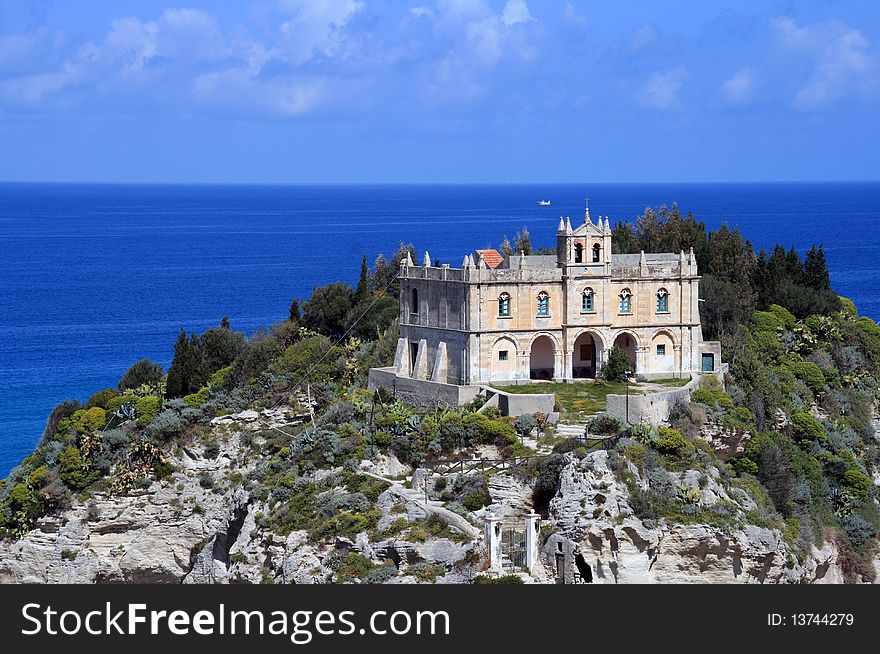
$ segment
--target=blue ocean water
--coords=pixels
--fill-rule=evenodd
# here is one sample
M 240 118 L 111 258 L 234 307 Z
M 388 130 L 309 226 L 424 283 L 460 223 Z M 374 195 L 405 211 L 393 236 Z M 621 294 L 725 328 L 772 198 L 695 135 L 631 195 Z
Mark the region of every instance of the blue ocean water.
M 234 328 L 249 332 L 285 318 L 291 297 L 307 297 L 315 285 L 337 280 L 357 280 L 362 253 L 372 262 L 381 251 L 390 255 L 401 241 L 413 242 L 420 253 L 427 248 L 432 258 L 458 266 L 466 252 L 497 244 L 526 224 L 536 245 L 553 245 L 559 215 L 582 218 L 584 194 L 589 194 L 592 216 L 609 215 L 612 221 L 635 218 L 645 207 L 674 202 L 714 227 L 724 222 L 738 226 L 757 248 L 778 242 L 804 250 L 814 243 L 825 244 L 834 288 L 854 300 L 862 313 L 880 319 L 880 183 L 859 183 L 492 185 L 276 186 L 0 184 L 0 308 L 0 478 L 34 449 L 52 406 L 67 398 L 86 399 L 91 393 L 114 384 L 133 361 L 146 356 L 169 365 L 178 329 L 201 332 L 228 314 Z M 535 200 L 551 198 L 551 207 L 539 207 Z

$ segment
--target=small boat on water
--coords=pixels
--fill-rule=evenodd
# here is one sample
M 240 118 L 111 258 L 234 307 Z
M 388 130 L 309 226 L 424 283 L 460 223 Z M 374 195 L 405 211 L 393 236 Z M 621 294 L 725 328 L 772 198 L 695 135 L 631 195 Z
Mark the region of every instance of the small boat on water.
M 536 203 L 540 206 L 550 206 L 551 204 L 551 200 L 547 199 L 549 200 L 540 200 Z

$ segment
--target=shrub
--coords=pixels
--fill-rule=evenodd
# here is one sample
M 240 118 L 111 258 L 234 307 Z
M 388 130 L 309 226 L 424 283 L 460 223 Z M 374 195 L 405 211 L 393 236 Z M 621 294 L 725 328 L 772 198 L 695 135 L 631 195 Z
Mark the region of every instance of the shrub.
M 693 446 L 688 442 L 682 432 L 676 429 L 662 427 L 658 429 L 658 439 L 651 441 L 651 446 L 659 452 L 670 455 L 679 455 L 687 453 L 691 451 Z
M 97 474 L 90 470 L 86 463 L 82 460 L 80 450 L 76 447 L 71 446 L 64 450 L 59 457 L 60 475 L 62 481 L 70 487 L 76 490 L 81 490 L 97 479 Z
M 522 578 L 516 575 L 506 575 L 498 577 L 489 577 L 485 575 L 479 575 L 474 578 L 472 583 L 476 585 L 487 585 L 524 584 Z
M 814 395 L 818 395 L 822 393 L 826 382 L 824 374 L 817 364 L 809 361 L 790 362 L 789 366 L 796 378 L 802 380 L 810 389 Z
M 121 390 L 135 389 L 142 385 L 150 385 L 159 383 L 161 381 L 163 374 L 162 366 L 145 358 L 133 364 L 126 372 L 120 380 L 118 385 Z
M 751 325 L 750 325 L 752 333 L 755 334 L 762 332 L 779 332 L 785 330 L 785 325 L 780 316 L 773 312 L 767 311 L 755 311 L 752 315 Z
M 620 433 L 623 428 L 623 424 L 617 419 L 605 413 L 599 413 L 590 420 L 587 428 L 590 433 L 606 435 L 614 435 Z
M 362 554 L 355 552 L 349 552 L 342 560 L 336 572 L 336 581 L 349 581 L 355 579 L 364 579 L 371 573 L 374 568 L 373 562 L 367 557 Z
M 98 406 L 95 406 L 89 409 L 82 409 L 75 412 L 72 417 L 74 427 L 81 433 L 88 433 L 103 428 L 106 420 L 106 411 Z
M 202 387 L 195 393 L 183 396 L 182 398 L 186 405 L 192 408 L 200 408 L 209 398 L 209 391 L 208 387 Z
M 618 382 L 626 381 L 626 374 L 631 368 L 629 357 L 626 351 L 615 346 L 610 352 L 607 360 L 602 369 L 602 375 L 607 381 Z
M 421 562 L 408 566 L 403 574 L 407 576 L 413 576 L 420 581 L 434 583 L 437 577 L 445 574 L 445 569 L 441 566 L 425 562 Z
M 530 434 L 535 427 L 535 420 L 531 414 L 523 414 L 516 418 L 514 424 L 514 428 L 520 436 L 526 436 Z
M 736 459 L 733 464 L 738 474 L 743 475 L 747 474 L 754 475 L 758 473 L 758 465 L 751 458 L 743 456 Z
M 792 422 L 792 429 L 795 435 L 799 440 L 807 442 L 818 441 L 822 443 L 825 439 L 824 429 L 814 416 L 808 412 L 801 411 L 793 413 L 791 418 Z
M 160 441 L 167 441 L 179 434 L 183 426 L 183 420 L 175 411 L 166 409 L 160 413 L 149 423 L 148 428 L 149 433 L 155 438 Z M 140 425 L 140 417 L 138 421 Z
M 384 565 L 377 565 L 370 571 L 364 579 L 365 583 L 372 584 L 381 584 L 386 582 L 397 575 L 397 568 L 392 564 L 386 564 Z
M 138 398 L 135 403 L 135 408 L 137 416 L 137 424 L 140 426 L 148 426 L 157 416 L 161 407 L 161 398 L 151 395 Z
M 784 328 L 788 330 L 792 329 L 795 325 L 797 321 L 796 317 L 786 308 L 777 304 L 773 304 L 769 306 L 769 311 L 780 320 Z
M 476 511 L 482 508 L 485 504 L 485 495 L 481 493 L 470 493 L 465 495 L 462 501 L 463 506 L 470 511 Z
M 729 395 L 723 391 L 720 387 L 715 387 L 711 388 L 701 388 L 694 390 L 691 396 L 691 401 L 697 403 L 705 405 L 711 408 L 720 409 L 726 411 L 732 410 L 734 406 L 733 402 Z
M 844 483 L 848 489 L 859 499 L 863 501 L 868 501 L 871 490 L 873 486 L 871 479 L 859 470 L 854 468 L 846 471 L 843 475 Z
M 86 406 L 87 409 L 94 407 L 99 407 L 106 410 L 108 401 L 118 394 L 116 389 L 111 388 L 107 388 L 95 394 L 87 401 Z
M 853 513 L 842 516 L 840 520 L 841 526 L 847 535 L 852 544 L 856 547 L 860 547 L 875 535 L 877 530 L 867 520 L 857 513 Z

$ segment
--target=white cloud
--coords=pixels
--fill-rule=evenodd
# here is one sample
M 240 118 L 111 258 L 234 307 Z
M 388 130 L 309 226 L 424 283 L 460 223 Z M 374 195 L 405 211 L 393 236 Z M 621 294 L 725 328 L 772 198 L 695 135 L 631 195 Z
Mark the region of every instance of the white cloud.
M 870 51 L 870 43 L 861 31 L 836 21 L 832 21 L 809 26 L 800 26 L 792 18 L 782 17 L 771 20 L 771 27 L 784 46 L 804 59 L 808 66 L 806 82 L 794 93 L 793 104 L 797 109 L 812 110 L 826 108 L 850 96 L 857 96 L 864 90 L 877 82 L 875 60 Z
M 535 20 L 530 14 L 527 4 L 524 0 L 508 0 L 501 14 L 501 22 L 506 27 Z
M 681 108 L 680 93 L 690 74 L 686 68 L 679 66 L 664 72 L 656 72 L 650 76 L 638 99 L 646 106 L 658 109 L 668 110 Z
M 364 2 L 357 0 L 325 0 L 318 2 L 311 0 L 279 0 L 278 7 L 290 17 L 282 23 L 279 29 L 280 42 L 279 47 L 293 64 L 304 63 L 316 55 L 332 56 L 339 51 L 344 42 L 343 31 L 346 26 L 356 15 L 364 10 Z
M 409 12 L 412 16 L 416 18 L 420 18 L 424 17 L 434 19 L 434 13 L 432 9 L 428 7 L 424 6 L 418 6 L 410 8 Z
M 722 83 L 722 96 L 729 105 L 742 106 L 749 104 L 754 98 L 756 84 L 753 74 L 748 70 L 743 69 L 738 71 Z

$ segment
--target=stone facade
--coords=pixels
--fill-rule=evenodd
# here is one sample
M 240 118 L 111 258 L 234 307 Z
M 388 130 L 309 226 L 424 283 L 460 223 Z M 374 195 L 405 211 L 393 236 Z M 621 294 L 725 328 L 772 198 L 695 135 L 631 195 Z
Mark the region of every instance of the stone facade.
M 607 217 L 593 222 L 586 208 L 584 223 L 573 229 L 570 219 L 559 219 L 556 256 L 513 254 L 490 268 L 483 252 L 465 257 L 461 267 L 433 266 L 427 252 L 422 267 L 407 258 L 400 265 L 400 337 L 393 371 L 400 377 L 461 385 L 526 382 L 533 379 L 564 380 L 598 377 L 612 347 L 620 347 L 628 353 L 635 376 L 668 377 L 697 372 L 719 372 L 721 365 L 720 343 L 703 341 L 698 304 L 699 277 L 693 252 L 623 255 L 611 254 L 611 228 Z

